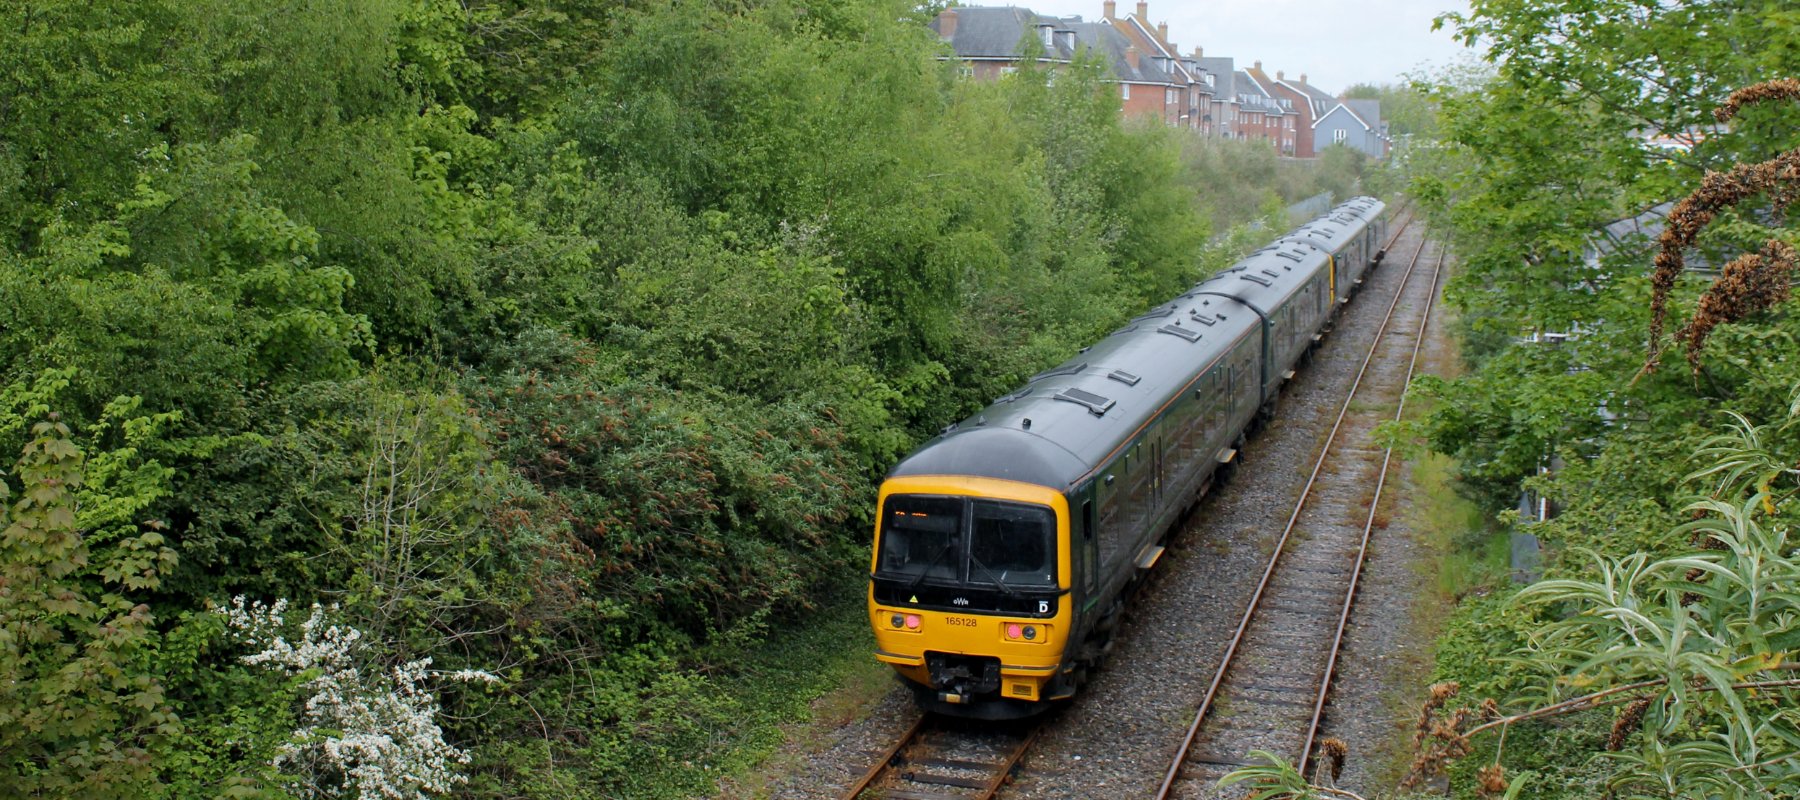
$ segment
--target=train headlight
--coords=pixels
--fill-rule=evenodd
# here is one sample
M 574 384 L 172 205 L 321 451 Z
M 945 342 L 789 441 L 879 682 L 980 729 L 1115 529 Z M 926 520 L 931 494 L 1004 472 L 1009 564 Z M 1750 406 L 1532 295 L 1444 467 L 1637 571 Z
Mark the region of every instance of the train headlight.
M 921 623 L 921 619 L 918 615 L 910 614 L 905 616 L 904 622 L 907 629 L 914 630 L 919 630 Z
M 1004 625 L 1002 629 L 1004 640 L 1012 642 L 1027 643 L 1041 643 L 1048 640 L 1049 626 L 1038 624 L 1011 622 Z
M 900 614 L 893 614 L 890 618 L 890 623 L 893 628 L 901 628 L 905 623 L 905 617 Z

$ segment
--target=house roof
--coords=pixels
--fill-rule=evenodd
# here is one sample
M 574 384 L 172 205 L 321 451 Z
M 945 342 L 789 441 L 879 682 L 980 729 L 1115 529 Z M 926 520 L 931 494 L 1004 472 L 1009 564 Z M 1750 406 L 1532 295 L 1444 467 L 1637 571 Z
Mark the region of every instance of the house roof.
M 1013 7 L 959 7 L 954 9 L 958 19 L 949 41 L 957 57 L 967 59 L 1017 58 L 1021 57 L 1020 42 L 1027 33 L 1034 33 L 1042 26 L 1050 26 L 1052 30 L 1067 31 L 1072 27 L 1060 18 L 1043 16 L 1025 8 Z M 1074 56 L 1073 48 L 1066 46 L 1066 37 L 1057 37 L 1046 48 L 1042 57 L 1057 60 L 1069 60 Z M 941 34 L 943 13 L 927 26 Z
M 1384 133 L 1381 121 L 1379 100 L 1365 99 L 1346 99 L 1341 102 L 1353 113 L 1371 130 L 1379 134 Z
M 1194 63 L 1207 72 L 1216 76 L 1214 89 L 1216 96 L 1236 100 L 1237 93 L 1234 87 L 1235 71 L 1233 58 L 1207 57 L 1191 57 L 1186 60 Z
M 1186 85 L 1187 79 L 1172 62 L 1157 63 L 1162 51 L 1139 53 L 1139 66 L 1131 67 L 1125 50 L 1134 42 L 1111 24 L 1082 22 L 1079 17 L 1060 18 L 1041 15 L 1027 8 L 969 6 L 945 10 L 956 12 L 957 20 L 948 41 L 958 59 L 1019 59 L 1022 55 L 1020 44 L 1026 35 L 1039 35 L 1044 27 L 1056 33 L 1070 33 L 1074 36 L 1053 36 L 1044 49 L 1043 58 L 1059 61 L 1073 60 L 1076 50 L 1084 46 L 1106 58 L 1117 80 L 1125 82 Z M 941 13 L 927 26 L 941 34 L 945 14 Z
M 1335 115 L 1341 110 L 1344 114 L 1371 131 L 1375 130 L 1342 100 L 1338 100 L 1330 109 L 1316 119 L 1313 123 L 1313 127 L 1317 127 L 1325 121 Z
M 1245 106 L 1244 110 L 1254 113 L 1283 113 L 1279 106 L 1274 103 L 1272 98 L 1246 71 L 1238 70 L 1235 77 L 1236 98 Z
M 1139 52 L 1139 67 L 1134 68 L 1128 63 L 1126 48 L 1134 46 L 1130 38 L 1111 24 L 1101 22 L 1074 26 L 1078 41 L 1105 56 L 1111 65 L 1118 80 L 1126 82 L 1172 84 L 1186 85 L 1185 78 L 1176 75 L 1158 66 L 1157 54 Z
M 1287 98 L 1280 96 L 1272 90 L 1275 82 L 1257 66 L 1243 71 L 1250 84 L 1255 86 L 1262 95 L 1269 98 L 1270 102 L 1264 105 L 1277 113 L 1296 113 Z

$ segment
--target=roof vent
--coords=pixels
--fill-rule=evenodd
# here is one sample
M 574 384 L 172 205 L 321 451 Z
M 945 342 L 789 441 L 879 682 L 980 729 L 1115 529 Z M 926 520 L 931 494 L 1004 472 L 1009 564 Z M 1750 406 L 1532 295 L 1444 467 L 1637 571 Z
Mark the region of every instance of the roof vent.
M 1086 369 L 1087 364 L 1083 362 L 1081 363 L 1065 365 L 1041 372 L 1031 377 L 1028 382 L 1035 382 L 1047 378 L 1059 376 L 1077 374 Z
M 1125 334 L 1137 330 L 1137 326 L 1135 324 L 1131 325 L 1128 325 L 1111 333 L 1110 336 L 1116 336 Z
M 993 401 L 994 404 L 1014 402 L 1029 395 L 1033 392 L 1032 388 L 1028 387 L 1012 393 L 1007 394 Z
M 1246 274 L 1239 276 L 1244 280 L 1250 281 L 1266 287 L 1272 286 L 1272 282 L 1264 278 L 1253 275 Z
M 1081 405 L 1097 416 L 1102 416 L 1117 403 L 1113 400 L 1076 388 L 1068 388 L 1054 396 L 1054 399 L 1073 403 Z
M 1131 373 L 1121 370 L 1114 370 L 1106 377 L 1124 383 L 1129 386 L 1134 386 L 1141 381 L 1141 377 Z
M 1211 326 L 1216 324 L 1218 318 L 1202 314 L 1196 311 L 1191 313 L 1190 318 L 1207 326 Z
M 1166 307 L 1161 307 L 1155 308 L 1131 320 L 1132 323 L 1148 320 L 1167 317 L 1175 313 L 1176 307 L 1173 304 Z
M 1175 335 L 1184 339 L 1191 343 L 1198 341 L 1201 337 L 1201 333 L 1195 330 L 1184 328 L 1178 324 L 1167 325 L 1157 328 L 1158 332 Z

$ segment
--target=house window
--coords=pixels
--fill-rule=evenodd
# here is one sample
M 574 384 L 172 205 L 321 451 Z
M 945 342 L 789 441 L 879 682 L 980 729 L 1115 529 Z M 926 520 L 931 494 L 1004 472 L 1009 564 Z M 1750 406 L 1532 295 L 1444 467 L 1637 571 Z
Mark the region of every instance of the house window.
M 1209 74 L 1204 77 L 1208 86 L 1215 86 L 1215 75 Z
M 965 78 L 972 78 L 974 75 L 974 69 L 972 64 L 965 62 L 959 69 L 959 74 Z
M 1121 84 L 1122 88 L 1122 99 L 1129 100 L 1131 96 L 1130 84 Z
M 1008 65 L 1004 66 L 1000 70 L 1002 74 L 1011 74 L 1017 71 L 1017 66 Z
M 1171 105 L 1177 102 L 1177 93 L 1175 89 L 1170 88 L 1165 90 L 1165 103 Z
M 1347 138 L 1348 131 L 1345 129 L 1336 129 L 1333 133 L 1333 141 L 1339 143 L 1344 142 Z

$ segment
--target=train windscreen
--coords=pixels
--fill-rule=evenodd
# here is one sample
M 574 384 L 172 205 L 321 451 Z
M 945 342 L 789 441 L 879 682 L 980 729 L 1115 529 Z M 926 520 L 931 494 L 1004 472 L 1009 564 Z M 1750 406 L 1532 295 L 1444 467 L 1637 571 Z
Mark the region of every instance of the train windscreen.
M 963 499 L 909 495 L 891 495 L 885 502 L 881 530 L 881 553 L 877 572 L 910 579 L 926 578 L 944 581 L 960 580 L 963 559 L 961 540 L 964 506 Z
M 887 497 L 883 509 L 877 572 L 888 579 L 994 587 L 1006 593 L 1016 589 L 1040 589 L 1056 587 L 1055 516 L 1051 509 L 1038 505 L 968 498 L 898 494 Z
M 1041 587 L 1056 585 L 1056 563 L 1054 555 L 1055 520 L 1051 510 L 1039 506 L 976 500 L 973 504 L 969 571 L 968 580 L 972 583 L 995 583 L 1011 587 Z

